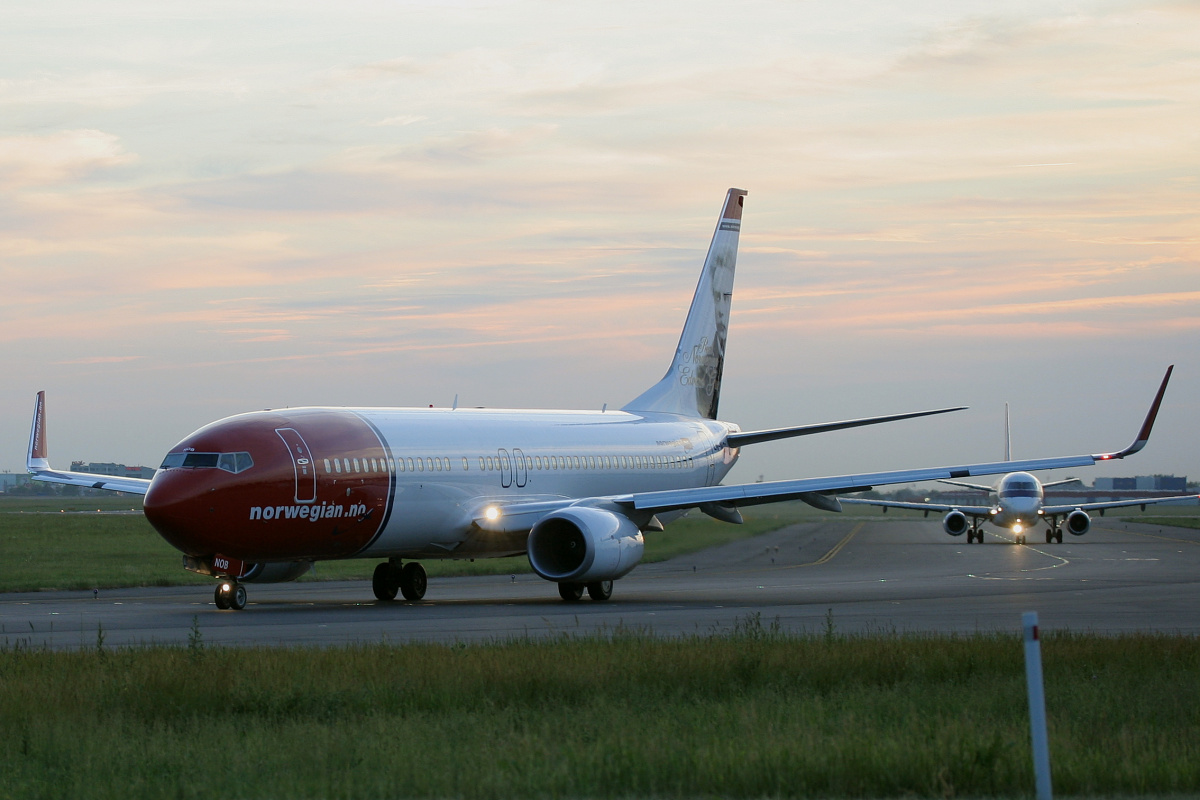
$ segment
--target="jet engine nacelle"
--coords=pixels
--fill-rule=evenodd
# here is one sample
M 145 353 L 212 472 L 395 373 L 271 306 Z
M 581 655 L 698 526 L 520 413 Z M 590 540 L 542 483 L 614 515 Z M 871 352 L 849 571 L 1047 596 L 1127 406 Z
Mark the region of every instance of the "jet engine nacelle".
M 528 557 L 532 568 L 542 578 L 557 582 L 585 583 L 618 579 L 633 569 L 642 557 L 644 546 L 643 536 L 638 526 L 623 515 L 592 507 L 569 507 L 552 513 L 538 522 L 530 531 L 527 542 Z
M 1085 534 L 1090 530 L 1090 518 L 1088 514 L 1079 508 L 1067 515 L 1065 522 L 1065 526 L 1069 533 L 1078 536 Z
M 969 522 L 967 516 L 960 511 L 954 510 L 946 514 L 942 521 L 943 528 L 946 533 L 952 536 L 959 536 L 966 532 L 969 527 Z

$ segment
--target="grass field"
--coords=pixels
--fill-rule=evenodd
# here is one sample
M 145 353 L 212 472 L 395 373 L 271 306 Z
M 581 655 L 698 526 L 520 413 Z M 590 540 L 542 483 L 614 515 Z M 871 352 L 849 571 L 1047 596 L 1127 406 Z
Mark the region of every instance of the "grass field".
M 105 588 L 213 583 L 212 579 L 192 574 L 181 568 L 181 555 L 158 535 L 140 512 L 140 498 L 5 499 L 0 506 L 0 592 L 58 589 L 82 590 Z M 749 514 L 745 525 L 721 523 L 698 514 L 672 523 L 664 533 L 647 533 L 645 563 L 661 560 L 741 538 L 757 535 L 801 519 L 821 519 L 822 512 L 789 503 Z M 528 559 L 521 557 L 467 561 L 421 561 L 430 576 L 529 573 Z M 322 561 L 303 580 L 336 580 L 369 579 L 377 559 Z
M 733 635 L 665 640 L 618 632 L 606 637 L 466 646 L 362 646 L 319 650 L 206 648 L 198 627 L 189 647 L 55 653 L 10 646 L 0 649 L 0 798 L 314 797 L 545 798 L 722 797 L 1029 797 L 1033 784 L 1020 636 L 842 638 L 831 619 L 827 630 L 808 637 L 787 636 L 747 617 Z M 1200 791 L 1200 639 L 1176 637 L 1050 634 L 1043 642 L 1054 785 L 1057 796 L 1194 795 Z

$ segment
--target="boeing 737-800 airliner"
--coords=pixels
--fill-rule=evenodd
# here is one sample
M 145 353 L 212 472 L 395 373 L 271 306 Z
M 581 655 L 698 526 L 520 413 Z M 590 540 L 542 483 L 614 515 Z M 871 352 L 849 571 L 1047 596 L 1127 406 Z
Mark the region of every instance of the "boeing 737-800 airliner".
M 951 536 L 967 535 L 967 543 L 984 542 L 983 521 L 1011 532 L 1017 544 L 1026 544 L 1028 531 L 1040 522 L 1046 524 L 1045 535 L 1046 543 L 1062 543 L 1063 527 L 1074 536 L 1082 536 L 1090 530 L 1091 520 L 1088 511 L 1100 511 L 1101 515 L 1108 509 L 1138 506 L 1167 502 L 1197 499 L 1197 495 L 1132 498 L 1116 501 L 1055 505 L 1045 504 L 1045 488 L 1075 482 L 1076 478 L 1043 483 L 1027 472 L 1014 472 L 1004 476 L 993 486 L 943 479 L 939 482 L 988 493 L 988 505 L 978 506 L 849 498 L 840 499 L 842 503 L 892 508 L 944 513 L 942 524 L 944 531 Z M 1143 428 L 1147 438 L 1173 369 L 1173 364 L 1167 371 Z M 1011 457 L 1006 406 L 1005 459 Z
M 48 462 L 44 392 L 37 396 L 26 466 L 36 480 L 144 494 L 144 514 L 156 530 L 183 554 L 185 568 L 218 578 L 216 606 L 241 610 L 247 602 L 245 583 L 293 580 L 322 559 L 379 558 L 372 583 L 376 597 L 418 599 L 426 592 L 426 574 L 417 559 L 498 557 L 527 553 L 533 571 L 557 585 L 564 600 L 609 598 L 613 582 L 631 571 L 641 558 L 645 531 L 656 531 L 691 508 L 729 522 L 740 522 L 739 506 L 800 499 L 825 509 L 838 510 L 837 494 L 877 485 L 1084 465 L 1137 452 L 1144 440 L 1115 453 L 722 486 L 743 445 L 951 411 L 946 409 L 754 432 L 717 419 L 736 260 L 745 191 L 731 188 L 727 193 L 676 351 L 663 378 L 619 410 L 579 411 L 395 408 L 291 408 L 247 413 L 208 424 L 172 448 L 151 480 L 122 479 L 54 470 Z

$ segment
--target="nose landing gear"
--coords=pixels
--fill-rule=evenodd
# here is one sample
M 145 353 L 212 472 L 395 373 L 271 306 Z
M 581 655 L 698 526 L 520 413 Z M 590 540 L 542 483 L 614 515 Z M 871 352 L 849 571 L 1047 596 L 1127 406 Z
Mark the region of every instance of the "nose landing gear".
M 223 580 L 217 585 L 214 595 L 214 601 L 219 610 L 241 610 L 246 607 L 248 596 L 245 586 L 233 580 Z

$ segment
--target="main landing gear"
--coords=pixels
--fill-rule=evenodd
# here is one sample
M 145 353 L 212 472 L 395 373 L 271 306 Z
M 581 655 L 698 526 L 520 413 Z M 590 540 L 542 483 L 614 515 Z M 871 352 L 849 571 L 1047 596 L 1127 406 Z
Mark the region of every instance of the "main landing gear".
M 1062 533 L 1061 528 L 1056 527 L 1046 529 L 1046 544 L 1053 543 L 1051 542 L 1062 544 Z
M 584 584 L 580 583 L 560 582 L 558 586 L 560 595 L 563 600 L 569 602 L 581 601 L 585 589 L 592 600 L 600 602 L 606 601 L 611 597 L 613 589 L 613 581 L 608 580 Z
M 221 580 L 215 589 L 214 600 L 217 607 L 222 610 L 241 610 L 245 608 L 248 598 L 245 586 L 231 579 Z
M 393 601 L 400 592 L 406 600 L 417 601 L 424 597 L 427 587 L 427 575 L 423 567 L 418 562 L 409 562 L 402 565 L 398 558 L 377 565 L 372 578 L 372 587 L 376 598 L 382 601 Z
M 983 543 L 984 539 L 984 533 L 982 528 L 973 527 L 968 529 L 967 534 L 967 540 L 969 544 L 974 542 Z

